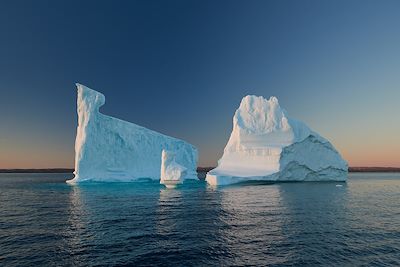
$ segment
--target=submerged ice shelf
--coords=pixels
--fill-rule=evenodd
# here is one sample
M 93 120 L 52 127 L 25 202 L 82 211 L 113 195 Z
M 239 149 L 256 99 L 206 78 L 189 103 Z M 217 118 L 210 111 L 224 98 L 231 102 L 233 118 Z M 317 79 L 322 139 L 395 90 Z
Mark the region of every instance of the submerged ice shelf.
M 160 180 L 161 155 L 163 149 L 167 150 L 174 154 L 174 161 L 185 169 L 185 173 L 180 179 L 197 179 L 197 172 L 196 172 L 198 153 L 196 148 L 192 145 L 186 142 L 148 129 L 129 122 L 125 121 L 105 115 L 99 112 L 99 108 L 105 104 L 105 98 L 103 94 L 88 88 L 80 84 L 77 84 L 78 92 L 77 104 L 78 116 L 78 125 L 75 146 L 75 177 L 68 183 L 75 183 L 85 181 L 131 181 L 143 178 L 148 178 L 156 180 Z
M 253 180 L 282 181 L 345 181 L 347 177 L 347 164 L 328 140 L 311 130 L 304 123 L 288 117 L 285 111 L 280 106 L 277 98 L 272 97 L 268 100 L 258 96 L 245 96 L 233 117 L 233 130 L 226 146 L 222 157 L 218 162 L 218 166 L 206 175 L 206 181 L 212 185 L 224 185 Z

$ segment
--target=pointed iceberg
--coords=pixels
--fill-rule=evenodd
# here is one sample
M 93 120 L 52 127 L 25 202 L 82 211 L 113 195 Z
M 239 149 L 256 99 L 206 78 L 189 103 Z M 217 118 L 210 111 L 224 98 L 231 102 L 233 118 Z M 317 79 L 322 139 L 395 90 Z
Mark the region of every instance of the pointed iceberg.
M 347 164 L 329 141 L 313 131 L 304 123 L 288 117 L 285 110 L 281 109 L 277 97 L 272 97 L 268 100 L 260 96 L 245 96 L 242 101 L 233 118 L 233 130 L 226 146 L 222 157 L 218 162 L 218 166 L 207 174 L 206 179 L 210 185 L 223 185 L 254 180 L 279 181 L 345 181 L 347 177 Z
M 161 155 L 163 148 L 174 153 L 175 153 L 175 161 L 187 169 L 184 179 L 197 179 L 197 172 L 196 172 L 198 153 L 196 148 L 192 145 L 186 142 L 148 129 L 135 124 L 105 115 L 99 112 L 99 108 L 106 103 L 104 95 L 77 83 L 78 93 L 77 103 L 78 119 L 78 125 L 75 146 L 75 177 L 68 183 L 75 183 L 85 181 L 133 181 L 142 178 L 148 178 L 156 180 L 160 180 Z

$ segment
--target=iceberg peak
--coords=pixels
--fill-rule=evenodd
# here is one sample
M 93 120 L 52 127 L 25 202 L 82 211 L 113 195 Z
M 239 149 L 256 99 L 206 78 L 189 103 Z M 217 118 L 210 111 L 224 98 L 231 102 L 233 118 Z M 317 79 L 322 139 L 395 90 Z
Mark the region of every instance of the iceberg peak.
M 238 127 L 252 133 L 257 134 L 262 134 L 274 132 L 279 131 L 286 131 L 290 130 L 290 126 L 287 119 L 285 110 L 281 109 L 277 98 L 272 96 L 269 100 L 267 100 L 261 96 L 248 95 L 243 98 L 238 109 L 235 114 L 234 119 L 234 126 L 236 123 Z
M 81 84 L 77 83 L 76 84 L 78 93 L 78 97 L 77 101 L 78 105 L 78 109 L 84 105 L 86 105 L 84 106 L 93 110 L 99 110 L 99 108 L 105 104 L 105 96 L 101 93 L 92 89 L 89 88 Z

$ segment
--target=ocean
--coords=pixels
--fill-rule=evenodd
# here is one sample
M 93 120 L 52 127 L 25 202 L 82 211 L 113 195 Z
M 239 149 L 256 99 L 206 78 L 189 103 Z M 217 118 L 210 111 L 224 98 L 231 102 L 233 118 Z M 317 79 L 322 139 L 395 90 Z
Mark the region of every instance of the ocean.
M 237 185 L 215 188 L 207 186 L 204 181 L 188 183 L 177 189 L 167 189 L 155 182 L 121 183 L 94 183 L 72 186 L 65 183 L 73 174 L 0 174 L 0 266 L 220 266 L 400 266 L 400 173 L 350 173 L 348 183 L 321 183 L 317 182 Z

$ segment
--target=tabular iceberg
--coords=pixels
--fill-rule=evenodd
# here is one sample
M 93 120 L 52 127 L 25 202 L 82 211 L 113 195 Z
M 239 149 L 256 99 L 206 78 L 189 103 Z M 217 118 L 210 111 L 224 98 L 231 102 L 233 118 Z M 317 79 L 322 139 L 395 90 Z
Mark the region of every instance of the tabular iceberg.
M 207 173 L 206 180 L 210 185 L 224 185 L 254 180 L 279 181 L 345 181 L 347 177 L 347 163 L 327 140 L 319 135 L 302 122 L 287 117 L 286 111 L 281 108 L 276 97 L 272 97 L 268 100 L 258 96 L 245 96 L 242 101 L 233 118 L 233 131 L 216 168 Z
M 182 184 L 185 176 L 187 175 L 187 169 L 181 165 L 176 162 L 175 157 L 176 159 L 176 154 L 173 152 L 164 150 L 162 151 L 161 168 L 161 176 L 160 183 L 165 185 L 168 188 L 173 188 L 177 186 L 178 184 Z
M 197 179 L 197 173 L 196 171 L 198 155 L 197 150 L 194 146 L 176 138 L 170 137 L 126 121 L 120 120 L 100 113 L 99 108 L 106 103 L 104 95 L 77 83 L 78 93 L 77 103 L 78 117 L 78 124 L 75 145 L 75 177 L 68 183 L 73 183 L 90 180 L 95 181 L 131 181 L 143 178 L 148 178 L 156 180 L 160 180 L 161 155 L 163 148 L 174 153 L 175 153 L 175 161 L 187 169 L 184 179 Z

